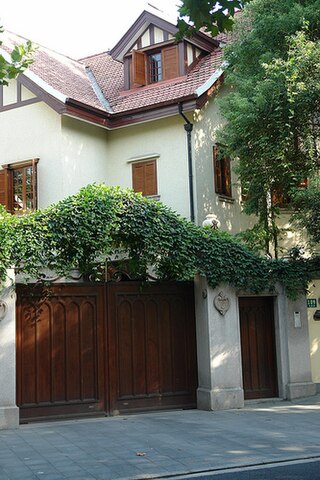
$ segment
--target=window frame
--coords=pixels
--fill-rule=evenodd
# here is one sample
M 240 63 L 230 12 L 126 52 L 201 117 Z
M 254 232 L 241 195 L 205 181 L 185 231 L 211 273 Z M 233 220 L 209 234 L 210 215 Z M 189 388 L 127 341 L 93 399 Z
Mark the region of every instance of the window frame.
M 138 86 L 142 86 L 153 85 L 163 81 L 170 80 L 174 78 L 178 78 L 180 76 L 179 51 L 178 45 L 173 45 L 170 43 L 169 45 L 161 46 L 153 46 L 146 49 L 138 50 L 132 50 L 132 57 L 129 70 L 130 72 L 130 88 L 134 88 Z M 157 70 L 157 72 L 161 71 L 160 79 L 152 78 L 151 59 L 155 54 L 160 56 L 159 60 L 160 66 Z
M 4 192 L 5 206 L 12 214 L 19 215 L 36 210 L 38 206 L 37 183 L 37 165 L 40 158 L 35 158 L 30 160 L 2 165 L 2 168 L 4 172 Z M 22 177 L 22 208 L 20 209 L 15 208 L 15 176 L 20 170 Z M 30 176 L 30 188 L 28 191 L 27 184 L 28 180 L 27 176 L 28 174 L 27 169 L 31 169 Z M 28 192 L 30 194 L 32 206 L 28 209 L 28 198 L 27 200 Z
M 138 160 L 131 163 L 132 186 L 133 190 L 137 193 L 141 193 L 143 196 L 148 197 L 155 198 L 159 198 L 158 180 L 157 163 L 157 158 L 150 158 L 142 160 Z M 153 177 L 154 190 L 149 193 L 146 187 L 146 168 L 149 164 L 153 166 L 154 178 Z M 138 189 L 137 185 L 138 181 L 136 174 L 137 168 L 140 168 L 143 167 L 143 186 L 142 190 Z
M 219 145 L 215 144 L 213 147 L 213 157 L 214 179 L 215 193 L 221 196 L 232 200 L 232 183 L 231 164 L 230 157 L 223 157 L 219 158 Z

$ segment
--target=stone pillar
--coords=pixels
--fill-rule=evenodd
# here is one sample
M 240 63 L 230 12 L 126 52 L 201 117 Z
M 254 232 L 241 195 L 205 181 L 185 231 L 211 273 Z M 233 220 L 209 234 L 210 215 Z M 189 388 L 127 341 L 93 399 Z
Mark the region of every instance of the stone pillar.
M 205 277 L 198 276 L 195 281 L 196 324 L 199 386 L 197 392 L 197 403 L 198 409 L 209 410 L 240 408 L 244 406 L 244 397 L 242 383 L 241 352 L 238 300 L 235 291 L 232 287 L 225 285 L 212 289 L 208 285 Z
M 278 368 L 280 383 L 280 393 L 284 398 L 293 399 L 301 397 L 310 396 L 316 394 L 316 386 L 312 381 L 309 338 L 307 311 L 306 299 L 304 295 L 293 301 L 288 299 L 285 294 L 283 288 L 279 288 L 279 293 L 276 306 L 276 319 L 278 330 L 278 353 L 280 347 L 279 364 Z
M 16 378 L 15 374 L 16 370 L 15 353 L 15 293 L 13 287 L 11 286 L 14 275 L 12 269 L 8 273 L 8 279 L 6 283 L 0 287 L 0 429 L 18 428 L 19 422 L 19 410 L 16 404 Z

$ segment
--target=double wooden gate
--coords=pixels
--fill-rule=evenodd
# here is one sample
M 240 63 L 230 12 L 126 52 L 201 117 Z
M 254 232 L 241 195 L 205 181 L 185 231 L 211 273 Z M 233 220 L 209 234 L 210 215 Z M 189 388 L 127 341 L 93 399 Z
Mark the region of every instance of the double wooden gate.
M 196 406 L 197 369 L 193 285 L 185 283 L 141 285 L 138 281 L 101 284 L 62 284 L 52 287 L 46 292 L 37 292 L 33 287 L 17 287 L 17 401 L 22 419 L 55 417 L 88 414 L 114 414 L 160 408 L 191 408 Z

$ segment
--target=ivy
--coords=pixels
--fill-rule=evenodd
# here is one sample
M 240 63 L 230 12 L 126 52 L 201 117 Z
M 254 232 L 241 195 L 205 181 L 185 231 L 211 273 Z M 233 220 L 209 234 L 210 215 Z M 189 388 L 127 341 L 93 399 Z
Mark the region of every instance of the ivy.
M 86 277 L 98 281 L 102 279 L 103 266 L 106 260 L 130 258 L 130 273 L 135 278 L 146 279 L 147 268 L 152 266 L 154 274 L 161 280 L 192 280 L 196 274 L 205 275 L 212 288 L 223 282 L 239 289 L 256 293 L 274 289 L 277 282 L 281 282 L 286 288 L 289 296 L 294 297 L 306 290 L 311 273 L 310 262 L 300 258 L 289 261 L 268 259 L 255 254 L 228 233 L 197 226 L 177 214 L 163 204 L 144 197 L 129 190 L 93 184 L 81 189 L 78 194 L 71 196 L 43 210 L 39 210 L 24 216 L 14 216 L 0 209 L 0 275 L 4 280 L 6 268 L 15 265 L 17 272 L 40 280 L 45 266 L 62 276 L 68 276 L 70 270 L 76 268 Z

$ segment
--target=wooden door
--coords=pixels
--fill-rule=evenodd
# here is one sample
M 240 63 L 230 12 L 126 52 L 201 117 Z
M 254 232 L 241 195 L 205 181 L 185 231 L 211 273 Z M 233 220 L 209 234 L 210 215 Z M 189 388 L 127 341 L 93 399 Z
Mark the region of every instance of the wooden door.
M 35 418 L 103 412 L 105 407 L 104 374 L 104 285 L 78 285 L 66 284 L 53 287 L 44 294 L 29 287 L 18 287 L 17 292 L 17 403 L 20 408 L 20 418 Z
M 142 285 L 135 281 L 108 285 L 108 334 L 109 340 L 110 410 L 112 414 L 134 411 L 163 408 L 196 407 L 197 371 L 193 285 L 183 283 Z
M 242 366 L 244 394 L 245 399 L 252 399 L 276 397 L 278 393 L 275 340 L 274 318 L 273 311 L 273 297 L 239 297 L 240 320 L 241 340 Z

